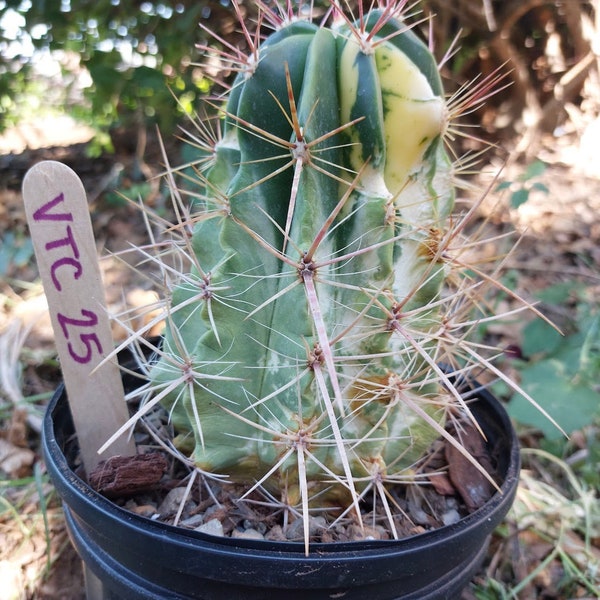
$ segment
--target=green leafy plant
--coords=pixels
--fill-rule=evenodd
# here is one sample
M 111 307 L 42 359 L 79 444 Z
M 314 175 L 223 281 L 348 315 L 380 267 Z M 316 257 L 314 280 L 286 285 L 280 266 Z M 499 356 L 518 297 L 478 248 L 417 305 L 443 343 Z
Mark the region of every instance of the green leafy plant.
M 0 6 L 0 36 L 5 40 L 0 55 L 0 130 L 33 113 L 37 115 L 51 106 L 56 111 L 66 110 L 74 117 L 102 130 L 120 126 L 145 126 L 158 123 L 163 130 L 172 129 L 199 96 L 207 91 L 207 82 L 190 63 L 194 59 L 195 44 L 201 41 L 202 36 L 197 24 L 204 16 L 224 7 L 217 2 L 153 2 L 129 3 L 101 0 L 94 2 L 72 0 L 68 2 L 3 2 Z M 54 59 L 56 70 L 63 74 L 52 79 L 38 67 L 40 56 Z M 81 78 L 82 73 L 89 75 L 89 83 Z
M 522 389 L 535 396 L 567 433 L 584 427 L 600 416 L 600 390 L 598 383 L 600 376 L 600 315 L 597 304 L 590 296 L 590 290 L 577 282 L 553 285 L 540 293 L 539 298 L 550 309 L 557 313 L 568 302 L 575 304 L 575 320 L 564 324 L 564 335 L 544 321 L 534 320 L 524 328 L 522 350 L 525 360 L 518 364 Z M 561 440 L 562 433 L 536 412 L 521 394 L 515 394 L 509 404 L 509 413 L 520 422 L 538 428 L 549 441 Z
M 515 209 L 528 201 L 532 191 L 537 191 L 547 195 L 550 191 L 545 184 L 538 180 L 546 173 L 547 166 L 544 162 L 537 160 L 529 164 L 521 175 L 519 175 L 515 181 L 503 181 L 496 187 L 496 191 L 510 190 L 510 206 Z
M 149 382 L 135 393 L 142 398 L 142 409 L 115 435 L 119 435 L 159 403 L 167 409 L 178 434 L 173 442 L 189 465 L 207 477 L 219 477 L 245 485 L 244 497 L 258 488 L 304 518 L 304 538 L 308 548 L 310 511 L 336 507 L 337 514 L 351 514 L 361 522 L 360 503 L 366 496 L 383 507 L 393 536 L 397 536 L 388 486 L 419 482 L 418 463 L 436 438 L 442 437 L 496 485 L 492 477 L 448 430 L 446 425 L 472 416 L 459 382 L 483 366 L 506 379 L 467 335 L 485 316 L 483 294 L 494 280 L 462 257 L 473 242 L 461 239 L 470 215 L 452 216 L 457 170 L 447 150 L 447 142 L 460 133 L 452 119 L 487 98 L 495 78 L 484 79 L 446 102 L 434 57 L 406 20 L 407 2 L 389 2 L 355 15 L 332 3 L 321 24 L 313 24 L 302 8 L 261 6 L 260 21 L 274 31 L 262 41 L 260 31 L 253 33 L 235 4 L 249 53 L 220 44 L 206 45 L 207 63 L 238 73 L 222 102 L 208 101 L 216 117 L 196 120 L 189 134 L 197 160 L 166 172 L 178 222 L 163 224 L 174 237 L 142 252 L 159 267 L 165 294 L 164 312 L 129 340 L 149 346 L 159 359 L 148 367 Z M 142 334 L 162 318 L 167 324 L 161 346 L 143 339 Z

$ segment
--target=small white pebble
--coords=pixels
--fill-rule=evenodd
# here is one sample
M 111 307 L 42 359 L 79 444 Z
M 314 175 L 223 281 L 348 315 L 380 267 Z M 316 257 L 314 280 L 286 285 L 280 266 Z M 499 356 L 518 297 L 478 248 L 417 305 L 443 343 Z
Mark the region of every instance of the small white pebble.
M 248 528 L 250 529 L 240 530 L 234 529 L 231 534 L 231 538 L 244 539 L 256 539 L 263 540 L 264 536 L 260 532 L 252 528 Z
M 211 519 L 211 520 L 201 525 L 194 530 L 196 531 L 211 535 L 222 537 L 224 536 L 224 532 L 222 524 L 218 519 Z
M 459 521 L 460 520 L 460 516 L 457 510 L 452 509 L 447 512 L 442 516 L 442 520 L 445 526 L 446 525 L 450 525 L 455 523 Z
M 184 502 L 191 508 L 195 504 L 188 499 L 189 493 L 184 487 L 178 487 L 169 491 L 160 505 L 157 510 L 161 516 L 165 517 L 177 513 L 182 502 Z
M 197 514 L 181 521 L 180 524 L 182 527 L 186 527 L 192 529 L 194 529 L 199 526 L 204 522 L 204 515 L 200 514 Z

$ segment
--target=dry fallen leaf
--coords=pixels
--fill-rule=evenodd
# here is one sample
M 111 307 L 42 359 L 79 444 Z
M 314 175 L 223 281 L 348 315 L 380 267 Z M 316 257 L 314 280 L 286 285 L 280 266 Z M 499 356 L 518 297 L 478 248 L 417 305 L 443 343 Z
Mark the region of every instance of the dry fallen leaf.
M 448 464 L 448 472 L 450 480 L 456 488 L 469 510 L 475 510 L 484 504 L 493 494 L 493 486 L 487 478 L 452 445 L 448 444 L 445 451 Z M 486 442 L 474 426 L 467 425 L 462 428 L 459 441 L 463 446 L 480 464 L 488 473 L 494 473 L 486 448 Z
M 0 469 L 12 479 L 16 479 L 25 477 L 31 474 L 31 467 L 35 458 L 35 453 L 28 448 L 19 447 L 4 439 L 0 438 Z

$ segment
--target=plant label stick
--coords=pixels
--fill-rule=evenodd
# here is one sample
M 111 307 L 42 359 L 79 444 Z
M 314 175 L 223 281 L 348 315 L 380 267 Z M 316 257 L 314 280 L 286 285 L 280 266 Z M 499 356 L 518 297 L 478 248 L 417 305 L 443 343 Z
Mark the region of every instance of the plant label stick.
M 23 184 L 23 199 L 40 274 L 48 301 L 58 354 L 85 468 L 88 473 L 109 454 L 98 455 L 97 450 L 129 417 L 118 365 L 110 361 L 98 366 L 114 346 L 107 316 L 104 292 L 85 190 L 79 178 L 69 167 L 54 161 L 45 161 L 37 164 L 27 172 Z M 134 441 L 124 434 L 108 448 L 111 455 L 135 455 Z

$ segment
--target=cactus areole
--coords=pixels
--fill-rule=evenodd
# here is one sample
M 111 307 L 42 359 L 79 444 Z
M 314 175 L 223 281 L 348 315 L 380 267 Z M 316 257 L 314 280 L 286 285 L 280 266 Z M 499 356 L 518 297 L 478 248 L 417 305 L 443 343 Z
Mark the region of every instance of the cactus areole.
M 151 373 L 151 393 L 167 407 L 177 430 L 176 446 L 189 453 L 198 469 L 247 483 L 249 491 L 260 486 L 304 514 L 328 506 L 356 515 L 361 498 L 369 492 L 386 504 L 386 485 L 414 479 L 414 463 L 442 432 L 449 413 L 468 410 L 437 364 L 455 364 L 445 322 L 450 303 L 444 284 L 455 269 L 444 253 L 454 199 L 452 166 L 444 144 L 448 113 L 436 64 L 430 51 L 401 19 L 395 3 L 351 21 L 334 8 L 331 27 L 269 14 L 278 27 L 235 67 L 238 73 L 221 108 L 215 144 L 200 157 L 193 182 L 192 236 L 187 245 L 193 269 L 171 284 L 166 330 L 160 356 Z

